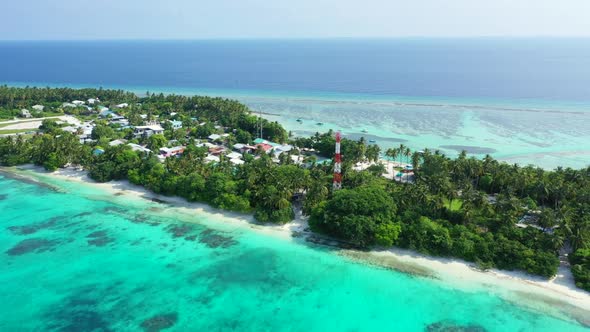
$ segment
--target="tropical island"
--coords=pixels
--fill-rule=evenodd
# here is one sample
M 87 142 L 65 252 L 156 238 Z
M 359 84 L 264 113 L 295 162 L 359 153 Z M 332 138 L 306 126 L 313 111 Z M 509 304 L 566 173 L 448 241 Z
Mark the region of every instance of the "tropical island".
M 126 180 L 159 194 L 182 197 L 191 202 L 203 202 L 223 210 L 251 213 L 260 223 L 289 223 L 299 210 L 308 217 L 311 239 L 323 238 L 338 239 L 341 245 L 364 249 L 397 246 L 429 255 L 460 258 L 475 263 L 482 269 L 493 268 L 523 271 L 548 278 L 555 275 L 560 264 L 569 264 L 578 287 L 590 291 L 590 167 L 579 170 L 560 168 L 550 171 L 533 166 L 511 165 L 499 162 L 487 155 L 482 161 L 462 153 L 454 160 L 436 151 L 412 151 L 403 145 L 382 153 L 378 145 L 342 138 L 342 190 L 332 190 L 335 135 L 330 131 L 309 137 L 292 137 L 278 122 L 270 122 L 254 114 L 240 102 L 222 98 L 155 94 L 149 92 L 142 96 L 119 90 L 52 88 L 18 88 L 3 86 L 0 90 L 0 121 L 0 161 L 4 167 L 35 163 L 51 172 L 67 166 L 85 169 L 94 181 Z M 26 126 L 35 121 L 40 125 L 35 129 Z

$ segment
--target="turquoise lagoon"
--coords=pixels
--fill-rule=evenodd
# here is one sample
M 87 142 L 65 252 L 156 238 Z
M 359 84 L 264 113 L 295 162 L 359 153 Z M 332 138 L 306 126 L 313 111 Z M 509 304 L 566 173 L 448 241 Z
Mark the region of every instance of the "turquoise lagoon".
M 284 239 L 233 223 L 217 215 L 189 210 L 126 195 L 116 196 L 93 186 L 45 177 L 38 182 L 0 172 L 0 311 L 0 331 L 156 331 L 168 327 L 167 331 L 366 331 L 382 330 L 403 331 L 444 331 L 444 327 L 459 325 L 474 331 L 582 331 L 587 329 L 565 315 L 550 316 L 541 310 L 533 311 L 504 300 L 490 292 L 475 290 L 465 291 L 439 281 L 363 264 L 338 254 L 337 250 L 312 246 L 299 239 Z

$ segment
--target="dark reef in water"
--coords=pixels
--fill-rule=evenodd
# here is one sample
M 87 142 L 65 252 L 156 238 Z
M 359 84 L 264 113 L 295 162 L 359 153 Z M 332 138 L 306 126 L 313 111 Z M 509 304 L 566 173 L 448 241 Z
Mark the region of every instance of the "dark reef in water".
M 141 326 L 145 332 L 158 332 L 165 329 L 169 328 L 175 325 L 178 319 L 178 313 L 168 313 L 166 314 L 161 314 L 157 315 L 145 320 L 141 324 Z
M 125 214 L 128 212 L 127 209 L 121 207 L 115 206 L 108 206 L 103 209 L 103 211 L 106 213 L 112 213 Z
M 189 281 L 201 283 L 208 280 L 208 285 L 209 295 L 214 298 L 217 294 L 221 294 L 234 285 L 255 285 L 260 288 L 263 292 L 267 291 L 270 293 L 280 290 L 286 290 L 291 289 L 294 285 L 289 278 L 280 271 L 279 255 L 272 250 L 264 248 L 260 248 L 241 252 L 239 255 L 220 260 L 216 263 L 195 272 Z M 207 300 L 205 295 L 200 300 Z M 253 270 L 252 266 L 258 267 Z
M 204 231 L 199 235 L 199 243 L 204 244 L 210 248 L 227 248 L 236 245 L 238 242 L 231 237 L 222 235 L 212 230 L 208 229 Z
M 459 325 L 451 321 L 439 321 L 428 325 L 425 329 L 426 332 L 486 332 L 486 329 L 478 325 Z
M 172 224 L 165 228 L 166 231 L 171 234 L 173 238 L 187 237 L 199 230 L 198 229 L 195 225 L 187 224 Z
M 465 151 L 468 153 L 473 154 L 491 154 L 497 152 L 497 150 L 492 148 L 483 147 L 475 146 L 453 145 L 443 145 L 439 147 L 441 148 L 454 150 L 458 152 Z
M 203 227 L 196 225 L 184 223 L 185 224 L 173 224 L 166 227 L 165 230 L 172 235 L 173 238 L 183 238 L 187 241 L 197 241 L 205 245 L 210 248 L 227 248 L 236 245 L 238 242 L 231 237 L 220 234 L 220 232 L 210 229 L 206 229 L 202 231 Z
M 13 179 L 25 183 L 35 185 L 39 189 L 45 190 L 49 190 L 53 192 L 63 192 L 61 188 L 52 185 L 35 179 L 28 176 L 23 175 L 19 174 L 9 171 L 4 171 L 0 168 L 0 173 L 4 177 L 9 179 Z
M 109 315 L 100 311 L 98 307 L 100 304 L 99 297 L 92 293 L 97 289 L 96 285 L 91 287 L 83 287 L 78 290 L 55 305 L 50 307 L 50 311 L 46 313 L 48 320 L 47 330 L 72 332 L 79 331 L 94 331 L 107 332 L 114 331 L 111 327 L 108 317 Z
M 93 245 L 98 247 L 102 247 L 110 243 L 114 242 L 113 238 L 109 237 L 107 231 L 101 230 L 103 231 L 96 231 L 87 235 L 86 238 L 88 239 L 87 241 L 89 245 Z
M 156 198 L 153 198 L 153 197 L 149 199 L 153 202 L 155 202 L 161 204 L 169 204 L 169 202 L 167 202 L 167 201 Z
M 87 212 L 83 212 L 75 215 L 73 216 L 74 218 L 83 217 L 90 215 L 94 214 L 93 213 L 88 211 Z
M 40 253 L 54 250 L 56 246 L 60 244 L 61 242 L 57 240 L 51 240 L 40 238 L 30 238 L 32 239 L 27 239 L 20 242 L 10 249 L 5 252 L 11 256 L 16 256 L 23 255 L 29 253 Z
M 0 194 L 0 201 L 5 200 L 7 199 L 8 195 L 6 194 Z
M 152 226 L 156 226 L 160 225 L 160 222 L 155 221 L 151 220 L 149 216 L 144 214 L 135 214 L 132 218 L 128 218 L 129 221 L 130 219 L 133 223 L 142 224 L 146 224 Z
M 65 217 L 54 217 L 44 222 L 36 223 L 27 225 L 19 226 L 12 226 L 8 227 L 8 230 L 17 235 L 28 235 L 33 234 L 40 230 L 50 228 L 56 225 L 58 221 Z

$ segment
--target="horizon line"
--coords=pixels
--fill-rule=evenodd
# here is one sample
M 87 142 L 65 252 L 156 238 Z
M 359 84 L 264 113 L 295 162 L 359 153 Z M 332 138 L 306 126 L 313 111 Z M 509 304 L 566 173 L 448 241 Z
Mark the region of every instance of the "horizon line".
M 79 38 L 65 39 L 0 39 L 0 42 L 88 42 L 111 41 L 229 41 L 282 40 L 302 41 L 307 40 L 311 41 L 316 40 L 417 40 L 422 39 L 445 40 L 494 39 L 502 39 L 506 40 L 515 39 L 590 39 L 590 35 L 572 35 L 568 36 L 564 35 L 527 35 L 517 36 L 495 35 L 482 35 L 480 36 L 336 36 L 314 37 L 220 37 L 207 37 L 185 38 L 100 38 L 78 39 Z

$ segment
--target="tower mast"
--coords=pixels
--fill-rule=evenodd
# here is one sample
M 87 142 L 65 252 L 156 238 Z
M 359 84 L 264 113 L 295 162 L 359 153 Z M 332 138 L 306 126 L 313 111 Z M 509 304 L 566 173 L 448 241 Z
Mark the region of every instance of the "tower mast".
M 342 185 L 341 182 L 342 178 L 341 171 L 341 157 L 340 148 L 341 136 L 340 132 L 336 132 L 335 156 L 334 168 L 333 185 L 333 190 L 337 190 L 341 189 Z

